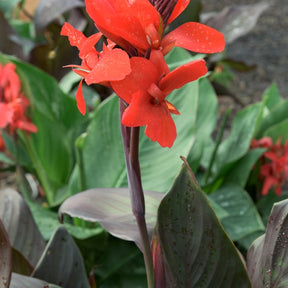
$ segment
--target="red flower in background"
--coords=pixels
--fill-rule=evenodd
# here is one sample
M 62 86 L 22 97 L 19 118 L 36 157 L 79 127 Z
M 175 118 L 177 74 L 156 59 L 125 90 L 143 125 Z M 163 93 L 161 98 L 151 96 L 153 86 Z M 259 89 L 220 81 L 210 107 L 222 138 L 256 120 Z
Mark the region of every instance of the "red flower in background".
M 0 152 L 6 151 L 4 150 L 6 149 L 4 140 L 2 136 L 2 132 L 0 130 Z
M 251 144 L 251 148 L 267 148 L 267 151 L 263 155 L 261 159 L 260 173 L 259 177 L 264 180 L 261 192 L 263 196 L 268 194 L 269 190 L 273 188 L 275 189 L 275 193 L 280 196 L 282 193 L 282 187 L 284 183 L 288 180 L 288 139 L 284 146 L 279 139 L 274 145 L 272 139 L 268 137 L 265 137 L 259 140 L 253 140 Z
M 108 41 L 108 45 L 103 44 L 103 51 L 99 52 L 95 49 L 95 46 L 100 39 L 102 35 L 101 33 L 94 34 L 88 38 L 81 32 L 73 28 L 69 23 L 65 23 L 61 31 L 61 35 L 68 36 L 71 46 L 76 46 L 79 50 L 79 56 L 82 61 L 81 66 L 73 65 L 68 66 L 73 67 L 74 72 L 83 77 L 88 85 L 99 83 L 109 86 L 109 81 L 122 80 L 131 72 L 129 56 L 122 50 L 117 48 L 113 49 L 115 45 L 112 41 Z M 84 115 L 86 111 L 85 103 L 82 92 L 82 80 L 77 91 L 76 98 L 79 111 Z
M 29 106 L 29 102 L 28 100 L 21 91 L 21 85 L 20 80 L 18 76 L 15 71 L 16 68 L 14 64 L 9 63 L 4 66 L 0 66 L 0 129 L 8 127 L 8 132 L 13 133 L 18 129 L 24 130 L 28 132 L 37 132 L 37 128 L 25 115 L 26 110 Z
M 129 104 L 122 117 L 122 124 L 129 127 L 146 126 L 145 134 L 153 141 L 157 141 L 162 147 L 172 147 L 177 134 L 175 124 L 170 114 L 180 114 L 176 108 L 171 103 L 166 100 L 166 96 L 175 89 L 177 89 L 189 82 L 196 80 L 207 73 L 206 65 L 204 60 L 197 60 L 181 66 L 170 72 L 163 55 L 159 50 L 152 50 L 150 56 L 149 60 L 142 57 L 131 57 L 131 67 L 132 71 L 124 80 L 111 82 L 112 87 L 118 96 Z
M 138 55 L 144 55 L 149 48 L 162 50 L 163 54 L 167 53 L 175 46 L 182 47 L 191 51 L 205 53 L 213 53 L 220 52 L 224 49 L 225 43 L 223 35 L 214 29 L 202 24 L 194 22 L 188 22 L 180 26 L 171 32 L 164 36 L 165 27 L 170 23 L 186 8 L 190 1 L 188 0 L 171 1 L 155 0 L 130 0 L 85 0 L 87 11 L 89 15 L 93 20 L 97 28 L 107 37 L 132 54 L 136 55 L 134 51 L 136 49 Z

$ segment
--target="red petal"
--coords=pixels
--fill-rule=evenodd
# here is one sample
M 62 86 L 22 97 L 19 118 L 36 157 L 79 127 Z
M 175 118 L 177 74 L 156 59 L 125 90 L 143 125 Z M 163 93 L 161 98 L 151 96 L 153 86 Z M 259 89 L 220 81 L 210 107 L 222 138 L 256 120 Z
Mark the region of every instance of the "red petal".
M 190 1 L 191 0 L 178 0 L 173 10 L 173 11 L 168 20 L 168 24 L 170 23 L 182 13 L 188 5 Z
M 166 35 L 163 39 L 161 44 L 164 50 L 166 45 L 170 45 L 170 43 L 175 41 L 175 46 L 178 46 L 194 52 L 203 53 L 214 53 L 223 51 L 225 46 L 225 40 L 223 34 L 212 28 L 200 23 L 194 22 L 187 22 L 178 27 L 174 30 Z
M 78 110 L 79 110 L 81 114 L 85 115 L 86 111 L 86 106 L 82 91 L 82 87 L 83 79 L 82 79 L 79 84 L 76 94 L 76 98 Z
M 264 182 L 263 185 L 261 194 L 264 196 L 267 195 L 270 189 L 271 188 L 275 185 L 277 184 L 277 180 L 274 178 L 270 176 L 271 177 L 266 177 Z
M 127 53 L 120 49 L 114 49 L 101 54 L 101 57 L 90 73 L 89 73 L 85 79 L 86 83 L 89 85 L 93 83 L 98 83 L 106 81 L 116 81 L 124 79 L 131 71 L 130 65 L 130 61 L 129 57 Z
M 112 82 L 111 84 L 113 89 L 118 96 L 128 103 L 131 103 L 132 95 L 136 93 L 137 91 L 141 90 L 146 92 L 149 87 L 150 87 L 151 83 L 157 83 L 158 79 L 158 73 L 154 65 L 148 60 L 142 57 L 132 57 L 130 62 L 131 66 L 131 72 L 124 80 L 120 81 Z
M 151 103 L 151 96 L 143 92 L 139 92 L 134 94 L 131 102 L 127 109 L 124 112 L 122 118 L 122 124 L 129 127 L 146 126 L 145 133 L 152 141 L 156 141 L 163 147 L 169 147 L 171 148 L 176 138 L 176 127 L 174 122 L 170 114 L 167 106 L 165 102 L 156 105 Z
M 80 51 L 80 48 L 82 44 L 86 39 L 86 38 L 82 32 L 76 29 L 70 24 L 66 22 L 65 23 L 61 30 L 60 35 L 64 36 L 68 36 L 68 40 L 69 40 L 71 46 L 76 46 Z
M 172 91 L 181 87 L 187 83 L 197 80 L 199 77 L 203 76 L 207 73 L 207 69 L 205 61 L 202 59 L 200 59 L 183 65 L 177 68 L 168 74 L 164 77 L 162 79 L 159 84 L 160 89 L 167 95 Z
M 97 27 L 105 36 L 126 49 L 129 48 L 128 42 L 129 43 L 136 48 L 146 50 L 149 46 L 145 32 L 145 28 L 149 24 L 154 24 L 157 31 L 160 23 L 158 11 L 147 1 L 139 0 L 130 1 L 116 0 L 85 0 L 86 8 L 89 15 L 94 21 Z
M 15 71 L 16 67 L 14 63 L 7 63 L 3 68 L 1 72 L 1 76 L 0 85 L 5 88 L 4 89 L 4 93 L 5 101 L 12 101 L 18 97 L 21 89 L 21 85 L 19 77 Z
M 32 123 L 29 121 L 19 120 L 17 123 L 17 127 L 20 129 L 24 130 L 28 132 L 36 133 L 38 130 L 37 126 Z
M 153 49 L 150 54 L 150 58 L 149 59 L 154 65 L 158 71 L 158 77 L 160 80 L 160 77 L 164 76 L 170 72 L 169 69 L 169 68 L 165 60 L 163 53 L 159 50 L 157 50 Z
M 11 123 L 13 116 L 13 111 L 8 105 L 4 103 L 0 103 L 0 128 L 4 128 L 10 123 Z

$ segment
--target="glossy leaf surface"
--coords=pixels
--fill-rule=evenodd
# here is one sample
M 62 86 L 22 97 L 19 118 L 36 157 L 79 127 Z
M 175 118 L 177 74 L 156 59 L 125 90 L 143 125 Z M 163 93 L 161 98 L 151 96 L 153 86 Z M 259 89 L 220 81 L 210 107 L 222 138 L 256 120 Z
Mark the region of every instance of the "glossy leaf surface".
M 287 252 L 288 242 L 288 200 L 284 200 L 274 204 L 268 222 L 266 233 L 255 240 L 248 251 L 247 260 L 247 264 L 248 270 L 253 287 L 287 287 L 288 283 L 288 256 Z
M 10 243 L 8 234 L 0 218 L 0 287 L 7 288 L 9 287 L 12 269 L 12 251 Z
M 23 254 L 32 266 L 35 266 L 41 255 L 44 250 L 46 244 L 36 225 L 31 213 L 27 205 L 23 199 L 18 192 L 10 188 L 0 190 L 0 218 L 4 224 L 8 233 L 11 244 L 13 248 L 18 250 L 22 254 Z
M 96 189 L 91 189 L 75 195 L 67 199 L 60 207 L 59 212 L 60 217 L 64 214 L 83 219 L 87 221 L 98 222 L 111 234 L 122 239 L 136 242 L 139 247 L 140 243 L 140 237 L 136 220 L 132 212 L 131 207 L 129 190 L 124 188 L 100 188 Z M 158 205 L 163 196 L 163 194 L 156 192 L 145 191 L 146 215 L 146 219 L 148 231 L 151 237 L 151 235 L 155 225 Z
M 245 268 L 240 258 L 237 250 L 223 229 L 205 196 L 191 174 L 187 167 L 184 167 L 176 179 L 172 188 L 161 202 L 159 208 L 157 225 L 161 248 L 166 259 L 172 275 L 173 280 L 166 283 L 166 287 L 193 287 L 197 288 L 208 287 L 222 288 L 241 287 L 250 287 L 248 276 Z
M 20 274 L 12 273 L 12 275 L 11 282 L 9 288 L 45 288 L 60 288 L 62 287 L 50 284 L 49 284 L 45 281 L 34 278 L 21 275 Z
M 57 229 L 52 237 L 48 243 L 43 254 L 36 267 L 33 273 L 33 277 L 39 278 L 51 283 L 62 286 L 64 288 L 88 288 L 89 285 L 81 254 L 72 237 L 68 233 L 64 226 L 62 226 Z

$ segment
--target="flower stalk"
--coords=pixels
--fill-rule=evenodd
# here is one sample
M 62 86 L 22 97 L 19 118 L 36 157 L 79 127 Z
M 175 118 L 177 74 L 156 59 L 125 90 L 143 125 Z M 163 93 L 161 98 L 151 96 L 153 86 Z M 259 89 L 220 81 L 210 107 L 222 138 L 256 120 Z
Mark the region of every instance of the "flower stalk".
M 123 145 L 126 164 L 127 171 L 128 183 L 130 194 L 131 203 L 132 211 L 136 219 L 141 239 L 142 253 L 143 251 L 145 265 L 147 277 L 148 288 L 154 288 L 154 276 L 152 255 L 145 217 L 145 205 L 144 194 L 142 184 L 140 167 L 139 160 L 139 135 L 140 127 L 128 127 L 121 124 L 121 132 Z M 124 101 L 120 99 L 119 101 L 120 119 L 122 119 L 122 115 L 125 109 L 125 105 Z

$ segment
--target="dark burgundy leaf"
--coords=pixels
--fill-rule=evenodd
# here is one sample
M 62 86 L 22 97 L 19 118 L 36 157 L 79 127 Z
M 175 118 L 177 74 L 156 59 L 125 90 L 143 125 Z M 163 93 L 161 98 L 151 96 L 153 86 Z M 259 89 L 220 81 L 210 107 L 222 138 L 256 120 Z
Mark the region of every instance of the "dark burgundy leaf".
M 0 218 L 0 287 L 7 288 L 9 287 L 12 269 L 12 252 L 8 234 Z
M 159 236 L 160 244 L 164 257 L 173 276 L 171 282 L 171 278 L 167 272 L 167 267 L 165 270 L 166 277 L 169 276 L 165 288 L 181 287 L 210 288 L 246 288 L 251 287 L 247 272 L 238 251 L 223 229 L 208 201 L 205 195 L 196 182 L 191 170 L 186 165 L 176 179 L 171 189 L 161 202 L 158 211 L 157 231 Z
M 30 262 L 32 266 L 35 266 L 41 255 L 44 249 L 46 244 L 41 234 L 40 233 L 31 213 L 26 203 L 22 198 L 19 193 L 14 190 L 10 188 L 0 190 L 0 216 L 7 231 L 13 248 L 16 249 L 24 255 L 26 259 Z
M 253 287 L 288 287 L 288 200 L 284 200 L 275 204 L 274 203 L 268 222 L 266 233 L 255 240 L 248 251 L 247 258 L 247 263 L 248 271 Z
M 89 284 L 81 254 L 73 239 L 64 227 L 60 226 L 55 232 L 48 243 L 45 250 L 34 271 L 32 276 L 60 286 L 64 288 L 89 288 Z

